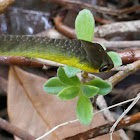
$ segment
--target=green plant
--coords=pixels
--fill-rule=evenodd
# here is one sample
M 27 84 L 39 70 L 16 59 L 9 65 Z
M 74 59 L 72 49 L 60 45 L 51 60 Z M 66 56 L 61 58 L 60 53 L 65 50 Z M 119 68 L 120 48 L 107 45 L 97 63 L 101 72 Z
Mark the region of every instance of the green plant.
M 68 66 L 64 66 L 66 67 L 60 67 L 57 72 L 58 77 L 55 77 L 50 79 L 46 82 L 44 86 L 44 90 L 48 93 L 57 95 L 59 99 L 64 100 L 70 100 L 78 96 L 79 98 L 77 104 L 76 112 L 77 116 L 81 123 L 85 125 L 89 125 L 91 123 L 93 115 L 93 108 L 89 98 L 90 98 L 96 95 L 103 95 L 107 94 L 112 90 L 112 86 L 110 84 L 103 80 L 99 79 L 94 79 L 84 84 L 80 81 L 76 75 L 77 73 L 82 71 L 80 69 Z M 94 31 L 94 19 L 92 13 L 88 10 L 86 9 L 79 12 L 75 22 L 76 31 L 78 39 L 89 41 L 91 42 L 93 37 Z M 121 59 L 117 53 L 113 52 L 109 52 L 108 54 L 111 58 L 113 62 L 115 67 L 121 65 Z M 104 49 L 106 48 L 102 45 Z

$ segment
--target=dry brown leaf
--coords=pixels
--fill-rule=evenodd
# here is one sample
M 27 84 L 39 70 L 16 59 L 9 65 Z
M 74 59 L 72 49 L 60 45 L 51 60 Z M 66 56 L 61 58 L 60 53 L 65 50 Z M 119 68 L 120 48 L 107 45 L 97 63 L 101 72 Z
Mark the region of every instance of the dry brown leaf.
M 0 14 L 4 12 L 6 8 L 12 4 L 15 0 L 0 0 Z
M 69 101 L 63 101 L 58 99 L 57 96 L 52 95 L 48 94 L 43 91 L 43 86 L 46 81 L 46 79 L 26 72 L 16 67 L 11 67 L 9 73 L 8 94 L 8 112 L 11 123 L 23 129 L 28 132 L 36 138 L 42 135 L 47 131 L 51 129 L 55 126 L 64 122 L 76 119 L 76 112 L 75 114 L 77 98 L 73 100 Z M 84 126 L 82 125 L 78 122 L 61 127 L 43 139 L 46 140 L 60 140 L 66 137 L 68 137 L 85 131 L 100 125 L 105 124 L 104 117 L 100 114 L 98 114 L 93 117 L 93 121 L 91 125 L 89 126 Z M 109 140 L 109 135 L 105 135 L 94 139 L 95 140 Z M 120 140 L 118 136 L 115 133 L 114 138 L 114 140 Z

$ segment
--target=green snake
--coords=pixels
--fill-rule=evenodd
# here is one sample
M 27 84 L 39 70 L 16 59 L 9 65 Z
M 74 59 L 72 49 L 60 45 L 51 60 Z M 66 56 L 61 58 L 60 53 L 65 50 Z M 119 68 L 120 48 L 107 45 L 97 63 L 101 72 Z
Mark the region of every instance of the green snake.
M 51 39 L 43 37 L 32 36 L 18 35 L 1 35 L 0 38 L 0 55 L 20 56 L 29 57 L 40 58 L 54 61 L 60 63 L 79 68 L 85 71 L 90 72 L 100 72 L 107 71 L 113 68 L 113 63 L 111 59 L 101 45 L 97 43 L 94 43 L 81 40 L 73 39 Z

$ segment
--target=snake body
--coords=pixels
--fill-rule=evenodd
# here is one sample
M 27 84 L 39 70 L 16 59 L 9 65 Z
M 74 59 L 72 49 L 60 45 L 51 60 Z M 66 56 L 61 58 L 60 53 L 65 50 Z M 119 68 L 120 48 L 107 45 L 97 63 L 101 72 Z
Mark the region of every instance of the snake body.
M 107 70 L 111 69 L 113 67 L 113 63 L 112 61 L 103 48 L 98 44 L 80 40 L 72 39 L 74 40 L 68 39 L 51 39 L 43 37 L 30 36 L 18 35 L 1 35 L 0 38 L 0 55 L 22 56 L 27 57 L 43 58 L 44 59 L 50 60 L 71 66 L 76 67 L 88 72 L 97 72 L 101 71 L 100 69 L 106 66 L 107 66 Z

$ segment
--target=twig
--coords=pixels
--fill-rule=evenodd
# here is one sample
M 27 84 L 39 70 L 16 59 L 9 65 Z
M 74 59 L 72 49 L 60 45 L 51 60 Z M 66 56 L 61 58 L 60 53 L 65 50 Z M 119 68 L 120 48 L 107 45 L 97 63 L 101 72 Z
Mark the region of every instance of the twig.
M 55 17 L 54 20 L 55 26 L 58 31 L 62 32 L 62 33 L 70 38 L 77 38 L 76 33 L 74 29 L 67 26 L 63 24 L 62 19 L 63 21 L 63 17 L 59 15 Z
M 29 60 L 39 63 L 46 65 L 59 67 L 64 66 L 66 65 L 59 63 L 49 60 L 38 58 L 29 58 Z
M 71 123 L 77 122 L 79 120 L 77 119 L 75 120 L 74 120 L 60 124 L 61 125 L 58 125 L 46 133 L 40 137 L 34 140 L 39 140 L 43 138 L 51 133 L 57 129 L 62 126 L 67 125 Z
M 140 127 L 139 123 L 135 124 L 134 124 L 127 127 L 124 128 L 128 130 L 136 131 L 140 132 Z M 112 116 L 115 118 L 116 121 L 120 116 L 120 115 L 113 111 L 111 111 Z M 127 115 L 124 117 L 127 118 L 129 116 Z
M 49 1 L 55 2 L 61 5 L 69 8 L 70 9 L 78 10 L 79 12 L 79 10 L 87 8 L 87 9 L 97 12 L 105 14 L 117 16 L 125 14 L 128 14 L 136 11 L 140 9 L 140 5 L 138 5 L 131 7 L 123 9 L 115 10 L 117 9 L 110 9 L 108 8 L 95 5 L 87 4 L 89 3 L 84 3 L 79 1 L 75 1 L 71 0 L 72 1 L 66 0 L 51 0 Z
M 103 24 L 109 24 L 113 23 L 113 21 L 101 18 L 99 16 L 95 15 L 94 16 L 95 21 L 100 23 Z
M 113 138 L 112 135 L 117 126 L 122 119 L 133 107 L 138 101 L 140 99 L 140 93 L 138 93 L 137 97 L 135 98 L 135 100 L 129 105 L 129 107 L 123 112 L 122 115 L 118 118 L 118 120 L 113 124 L 113 126 L 110 128 L 110 139 L 113 140 Z M 130 121 L 125 119 L 125 122 L 126 124 L 131 122 L 129 122 Z M 128 119 L 129 119 L 129 118 Z M 139 120 L 140 121 L 140 120 Z
M 108 110 L 115 107 L 120 106 L 123 104 L 125 104 L 131 102 L 135 100 L 135 98 L 133 98 L 128 100 L 127 100 L 120 103 L 118 103 L 114 105 L 107 107 L 99 111 L 98 112 L 98 113 L 102 112 L 106 110 Z M 96 114 L 96 113 L 95 112 L 95 114 Z
M 14 135 L 15 135 L 20 138 L 26 140 L 34 140 L 35 138 L 25 131 L 11 124 L 5 120 L 1 118 L 0 119 L 0 128 L 1 128 Z
M 25 57 L 15 56 L 0 56 L 0 64 L 9 65 L 17 65 L 31 67 L 43 67 L 43 64 L 34 62 L 29 60 L 29 59 Z
M 107 104 L 103 96 L 101 95 L 99 95 L 97 99 L 97 102 L 96 102 L 98 106 L 102 111 L 103 108 L 107 108 Z M 104 116 L 106 117 L 109 122 L 114 121 L 116 120 L 111 116 L 113 115 L 109 112 L 109 108 L 108 110 L 103 111 Z
M 124 64 L 128 64 L 138 60 L 140 60 L 140 48 L 135 49 L 129 48 L 123 51 L 119 51 L 118 53 L 120 56 L 122 60 L 123 65 Z
M 80 133 L 74 136 L 67 138 L 63 139 L 66 140 L 81 140 L 79 139 L 85 140 L 95 138 L 95 137 L 103 135 L 109 133 L 110 128 L 111 128 L 114 123 L 115 122 L 110 122 L 112 123 L 108 123 L 104 125 L 99 126 L 95 128 L 89 130 L 83 133 Z M 117 126 L 115 130 L 115 131 L 130 125 L 133 124 L 140 122 L 140 113 L 137 113 L 137 114 L 130 116 L 121 120 Z
M 112 38 L 114 36 L 122 36 L 130 34 L 138 34 L 140 31 L 140 20 L 137 20 L 133 21 L 129 21 L 121 22 L 117 22 L 113 23 L 100 26 L 96 27 L 95 30 L 95 36 L 98 37 L 105 38 L 103 37 L 108 38 Z
M 43 138 L 51 133 L 57 129 L 62 126 L 66 126 L 65 125 L 79 121 L 77 118 L 76 120 L 72 120 L 58 125 L 53 128 L 40 137 L 35 140 L 39 140 Z M 109 109 L 116 107 L 116 106 L 121 105 L 132 101 L 136 98 L 131 99 L 126 101 L 124 101 L 122 102 L 109 107 L 103 109 L 94 113 L 94 115 Z
M 140 69 L 140 60 L 137 61 L 131 64 L 129 64 L 126 66 L 126 70 L 122 71 L 120 71 L 116 74 L 111 77 L 106 81 L 111 84 L 112 84 L 113 88 L 114 86 L 115 85 L 120 81 L 122 80 L 129 75 L 133 73 L 139 69 Z
M 102 44 L 105 44 L 103 45 L 107 48 L 140 48 L 140 41 L 95 41 Z
M 106 102 L 103 96 L 101 95 L 99 96 L 98 96 L 97 100 L 96 104 L 97 102 L 98 107 L 102 110 L 103 108 L 107 108 L 107 103 Z M 103 113 L 106 118 L 109 122 L 114 122 L 115 120 L 112 115 L 110 111 L 109 112 L 109 108 L 108 110 L 106 109 L 107 110 L 103 111 Z M 119 136 L 123 139 L 121 140 L 130 140 L 129 137 L 128 137 L 123 129 L 120 129 L 118 132 Z M 118 105 L 119 107 L 119 103 L 117 104 L 115 104 L 115 106 Z

